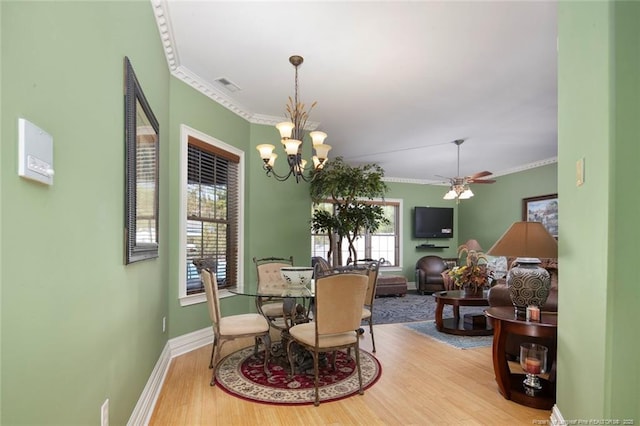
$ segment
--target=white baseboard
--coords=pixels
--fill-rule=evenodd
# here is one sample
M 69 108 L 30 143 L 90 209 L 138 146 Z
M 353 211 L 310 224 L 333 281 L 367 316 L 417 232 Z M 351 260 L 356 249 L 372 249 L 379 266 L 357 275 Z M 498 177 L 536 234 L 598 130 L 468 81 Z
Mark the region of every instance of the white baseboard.
M 213 341 L 213 332 L 211 326 L 203 329 L 177 337 L 168 341 L 163 350 L 127 423 L 128 426 L 134 426 L 147 425 L 149 422 L 169 368 L 171 359 L 178 356 L 212 343 Z
M 410 281 L 408 282 L 407 283 L 407 289 L 410 290 L 416 290 L 417 288 L 415 281 Z
M 567 425 L 567 423 L 563 417 L 557 405 L 558 404 L 554 404 L 550 420 L 552 425 L 563 426 Z

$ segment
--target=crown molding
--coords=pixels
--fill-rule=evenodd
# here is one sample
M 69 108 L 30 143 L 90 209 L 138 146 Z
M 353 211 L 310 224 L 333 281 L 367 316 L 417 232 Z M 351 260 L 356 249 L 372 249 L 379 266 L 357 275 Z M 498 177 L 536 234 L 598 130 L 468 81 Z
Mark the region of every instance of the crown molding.
M 253 124 L 268 125 L 274 126 L 280 122 L 285 121 L 286 118 L 254 113 L 221 90 L 212 85 L 203 78 L 186 67 L 181 65 L 173 34 L 168 16 L 168 6 L 166 0 L 150 0 L 152 5 L 167 63 L 171 75 L 187 84 L 206 96 Z M 314 122 L 310 121 L 306 123 L 305 130 L 312 131 L 318 128 L 320 122 Z
M 551 164 L 557 163 L 557 156 L 531 163 L 500 171 L 501 172 L 492 173 L 491 177 L 494 178 L 520 172 L 527 170 L 544 166 Z M 438 180 L 415 179 L 391 177 L 384 177 L 382 180 L 386 182 L 415 184 L 425 184 L 443 186 L 449 186 L 449 183 Z

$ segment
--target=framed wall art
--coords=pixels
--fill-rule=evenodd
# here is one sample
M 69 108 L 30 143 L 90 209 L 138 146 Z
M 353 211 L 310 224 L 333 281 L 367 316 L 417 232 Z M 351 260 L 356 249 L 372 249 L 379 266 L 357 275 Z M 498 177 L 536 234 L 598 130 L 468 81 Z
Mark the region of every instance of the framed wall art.
M 158 235 L 159 225 L 158 221 L 159 199 L 158 179 L 159 175 L 159 124 L 146 99 L 129 60 L 126 56 L 124 60 L 125 124 L 126 163 L 125 168 L 125 227 L 124 231 L 125 247 L 125 264 L 157 257 L 159 252 Z
M 541 222 L 548 232 L 557 239 L 558 237 L 558 194 L 550 194 L 546 195 L 526 198 L 522 200 L 522 221 Z

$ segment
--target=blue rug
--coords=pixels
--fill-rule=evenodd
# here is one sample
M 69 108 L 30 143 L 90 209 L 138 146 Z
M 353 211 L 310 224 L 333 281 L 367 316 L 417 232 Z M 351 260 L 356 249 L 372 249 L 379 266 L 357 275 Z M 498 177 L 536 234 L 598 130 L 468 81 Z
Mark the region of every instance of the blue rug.
M 404 326 L 438 341 L 460 349 L 467 349 L 471 348 L 491 346 L 493 341 L 493 336 L 462 336 L 443 333 L 436 330 L 434 321 L 423 321 L 404 324 Z

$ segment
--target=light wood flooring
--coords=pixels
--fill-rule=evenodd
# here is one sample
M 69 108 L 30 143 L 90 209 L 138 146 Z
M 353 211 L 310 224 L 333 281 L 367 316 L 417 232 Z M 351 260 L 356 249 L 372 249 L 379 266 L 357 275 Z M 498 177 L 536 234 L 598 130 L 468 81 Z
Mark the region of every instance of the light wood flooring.
M 374 325 L 377 348 L 376 356 L 382 365 L 382 377 L 362 396 L 358 395 L 338 401 L 304 406 L 280 406 L 254 403 L 229 395 L 216 386 L 210 387 L 211 372 L 208 368 L 211 347 L 207 346 L 173 359 L 149 425 L 419 425 L 529 425 L 550 419 L 551 411 L 532 409 L 504 399 L 499 393 L 494 377 L 490 347 L 461 350 L 436 341 L 398 324 Z M 226 343 L 223 353 L 227 353 L 252 344 L 250 341 Z M 361 348 L 371 352 L 371 339 L 367 330 L 361 341 Z

